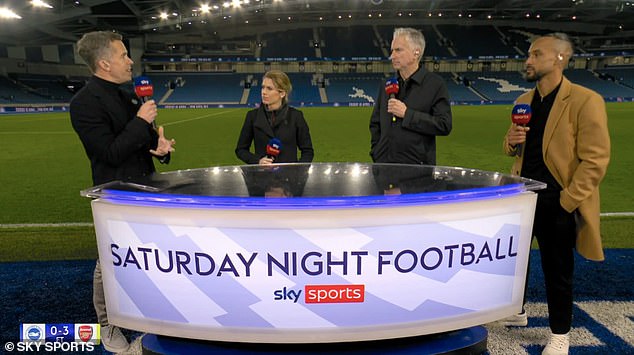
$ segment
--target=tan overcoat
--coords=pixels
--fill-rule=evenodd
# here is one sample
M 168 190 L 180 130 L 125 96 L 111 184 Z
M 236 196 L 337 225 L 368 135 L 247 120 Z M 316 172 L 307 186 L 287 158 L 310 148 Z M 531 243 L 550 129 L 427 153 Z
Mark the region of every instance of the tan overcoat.
M 599 185 L 606 173 L 610 157 L 610 139 L 607 124 L 607 117 L 604 100 L 599 94 L 582 86 L 572 83 L 564 77 L 549 115 L 543 138 L 543 159 L 550 172 L 563 188 L 560 197 L 560 204 L 568 212 L 575 211 L 577 219 L 577 229 L 576 250 L 585 258 L 598 261 L 604 260 L 600 231 L 600 206 Z M 515 149 L 504 140 L 504 150 L 507 155 L 516 156 L 512 169 L 513 174 L 520 175 L 524 153 L 517 157 Z M 535 93 L 535 89 L 518 97 L 516 104 L 530 104 Z

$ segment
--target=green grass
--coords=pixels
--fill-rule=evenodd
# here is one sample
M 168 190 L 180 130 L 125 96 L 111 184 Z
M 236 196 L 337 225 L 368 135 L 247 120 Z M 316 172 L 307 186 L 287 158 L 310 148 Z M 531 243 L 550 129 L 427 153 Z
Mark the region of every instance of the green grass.
M 44 113 L 46 114 L 0 115 L 0 202 L 2 209 L 0 224 L 32 223 L 91 222 L 92 218 L 88 199 L 80 197 L 79 191 L 91 185 L 89 162 L 77 137 L 71 127 L 67 113 Z M 162 171 L 240 164 L 233 151 L 247 109 L 211 109 L 165 110 L 159 112 L 158 123 L 165 126 L 166 134 L 178 141 L 171 165 L 157 167 Z M 501 151 L 501 140 L 509 125 L 511 105 L 491 106 L 456 106 L 452 108 L 454 119 L 453 130 L 449 137 L 438 137 L 438 165 L 459 166 L 508 173 L 513 159 L 504 156 Z M 309 124 L 318 162 L 369 162 L 369 134 L 368 125 L 371 108 L 342 108 L 302 108 Z M 634 168 L 634 155 L 629 154 L 632 146 L 626 142 L 634 135 L 634 102 L 607 105 L 612 146 L 611 163 L 601 189 L 603 212 L 634 212 L 634 183 L 629 178 Z M 63 249 L 76 243 L 81 250 L 74 250 L 63 258 L 89 258 L 95 255 L 92 228 L 0 229 L 0 260 L 14 260 L 12 255 L 40 261 L 58 253 L 55 248 Z M 634 227 L 633 219 L 603 220 L 606 245 L 610 247 L 634 247 L 628 232 Z
M 0 262 L 31 261 L 71 260 L 97 259 L 97 250 L 94 227 L 56 227 L 50 228 L 28 227 L 26 228 L 10 228 L 0 229 Z

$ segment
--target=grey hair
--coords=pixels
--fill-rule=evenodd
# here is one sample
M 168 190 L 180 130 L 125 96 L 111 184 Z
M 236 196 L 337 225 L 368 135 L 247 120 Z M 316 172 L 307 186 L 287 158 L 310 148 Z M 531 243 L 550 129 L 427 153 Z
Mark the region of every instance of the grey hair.
M 121 41 L 123 37 L 119 34 L 114 32 L 102 31 L 95 31 L 84 34 L 81 39 L 77 43 L 77 50 L 80 57 L 82 58 L 93 73 L 97 70 L 97 62 L 102 59 L 110 57 L 111 52 L 110 44 L 115 41 Z
M 400 36 L 404 36 L 412 48 L 420 50 L 419 59 L 422 58 L 425 48 L 425 39 L 421 31 L 413 28 L 395 28 L 393 34 L 393 38 Z

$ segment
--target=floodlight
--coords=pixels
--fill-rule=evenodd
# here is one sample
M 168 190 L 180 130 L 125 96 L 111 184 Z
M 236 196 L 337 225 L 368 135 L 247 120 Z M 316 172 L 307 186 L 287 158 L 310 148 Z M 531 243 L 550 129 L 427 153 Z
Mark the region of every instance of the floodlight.
M 32 6 L 35 7 L 53 8 L 54 7 L 42 0 L 32 0 L 31 3 Z
M 6 7 L 0 7 L 0 18 L 11 19 L 21 19 L 22 17 L 17 14 L 12 10 Z

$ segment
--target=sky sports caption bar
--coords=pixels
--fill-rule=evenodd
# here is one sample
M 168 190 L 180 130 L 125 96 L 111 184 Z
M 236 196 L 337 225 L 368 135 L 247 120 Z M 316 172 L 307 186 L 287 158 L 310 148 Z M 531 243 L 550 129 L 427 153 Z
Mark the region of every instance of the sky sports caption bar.
M 16 344 L 16 350 L 21 351 L 38 351 L 42 350 L 49 351 L 92 351 L 96 346 L 100 344 L 101 337 L 99 324 L 75 324 L 71 323 L 49 324 L 29 324 L 25 323 L 20 325 L 20 342 Z

